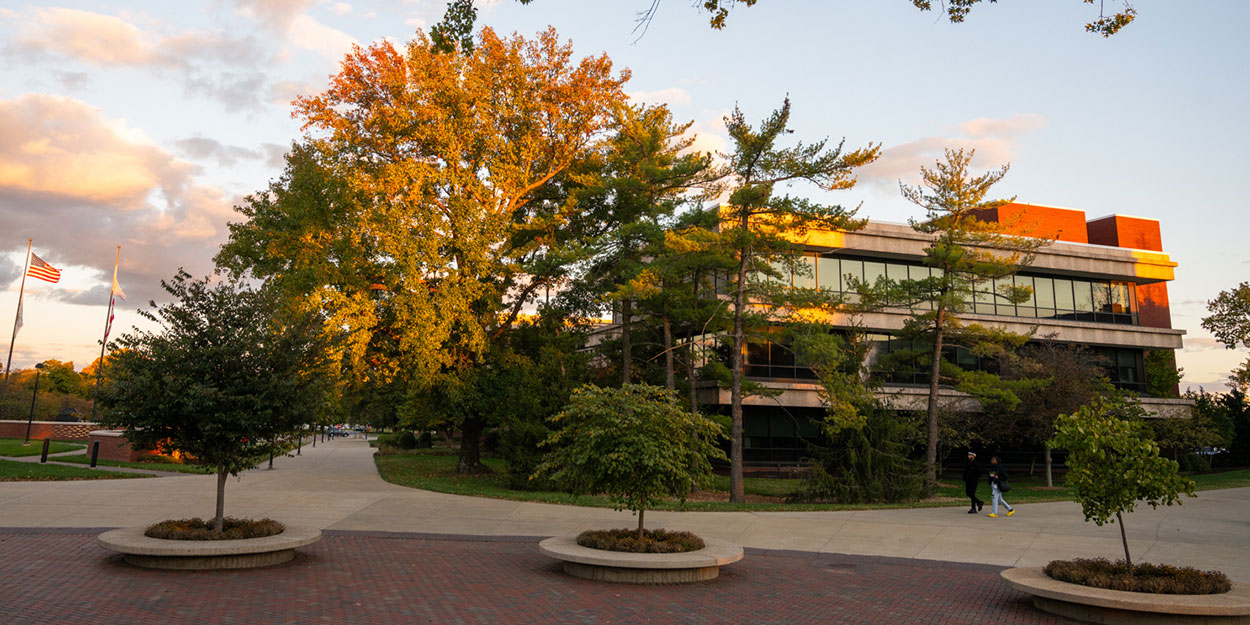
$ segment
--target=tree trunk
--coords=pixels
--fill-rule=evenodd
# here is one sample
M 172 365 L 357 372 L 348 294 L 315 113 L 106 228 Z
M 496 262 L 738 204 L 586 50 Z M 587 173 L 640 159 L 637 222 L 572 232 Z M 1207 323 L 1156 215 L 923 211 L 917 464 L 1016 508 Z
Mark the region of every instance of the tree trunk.
M 693 360 L 693 339 L 691 339 L 691 343 L 687 345 L 686 352 L 686 369 L 689 385 L 689 397 L 691 414 L 699 415 L 699 404 L 696 385 L 697 381 L 696 372 Z
M 668 312 L 666 310 L 662 319 L 665 361 L 666 387 L 669 391 L 675 391 L 675 363 L 673 349 L 673 341 L 671 320 Z
M 1131 559 L 1124 526 L 1121 513 L 1117 511 L 1116 516 L 1119 524 L 1125 556 L 1125 560 L 1128 568 L 1129 574 L 1132 575 L 1133 571 L 1133 567 Z
M 734 503 L 744 503 L 743 460 L 743 377 L 745 342 L 744 318 L 745 310 L 745 296 L 749 250 L 743 248 L 740 253 L 737 287 L 735 297 L 731 383 L 731 452 L 730 491 L 729 502 Z M 744 231 L 749 227 L 745 217 L 741 225 Z
M 1053 467 L 1052 450 L 1048 442 L 1044 446 L 1045 466 L 1046 484 L 1048 488 L 1053 486 Z
M 637 538 L 641 540 L 643 538 L 644 524 L 644 519 L 645 509 L 638 509 L 638 519 Z
M 631 383 L 632 375 L 632 356 L 631 335 L 630 331 L 632 316 L 632 299 L 626 298 L 622 300 L 622 315 L 621 334 L 622 356 L 622 385 Z
M 481 463 L 481 439 L 485 424 L 481 417 L 469 417 L 464 419 L 461 426 L 462 434 L 459 457 L 456 472 L 464 474 L 472 474 L 491 473 L 490 469 Z
M 224 497 L 226 481 L 228 476 L 228 472 L 224 464 L 219 464 L 217 468 L 217 481 L 216 500 L 214 524 L 214 530 L 218 532 L 222 532 L 224 527 Z
M 939 308 L 935 317 L 934 326 L 934 343 L 931 368 L 927 409 L 927 436 L 926 459 L 924 486 L 927 496 L 931 497 L 935 494 L 937 475 L 937 456 L 939 432 L 938 413 L 938 398 L 940 378 L 940 370 L 941 352 L 943 347 L 945 312 L 944 308 Z

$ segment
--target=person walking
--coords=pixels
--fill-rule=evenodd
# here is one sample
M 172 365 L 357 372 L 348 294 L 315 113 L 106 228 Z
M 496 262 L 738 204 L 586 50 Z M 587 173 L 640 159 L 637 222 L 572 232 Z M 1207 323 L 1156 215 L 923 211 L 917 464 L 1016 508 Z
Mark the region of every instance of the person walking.
M 1000 502 L 1007 510 L 1006 516 L 1010 517 L 1015 514 L 1014 508 L 1003 499 L 1002 494 L 1010 489 L 1007 472 L 1004 466 L 1001 465 L 998 457 L 994 455 L 991 459 L 989 471 L 989 479 L 991 487 L 992 512 L 987 515 L 990 517 L 998 517 L 998 509 Z
M 981 473 L 979 466 L 975 460 L 976 454 L 969 450 L 963 474 L 963 480 L 965 484 L 965 489 L 966 495 L 971 499 L 971 508 L 967 513 L 974 514 L 981 510 L 984 502 L 977 497 L 976 492 L 978 486 Z

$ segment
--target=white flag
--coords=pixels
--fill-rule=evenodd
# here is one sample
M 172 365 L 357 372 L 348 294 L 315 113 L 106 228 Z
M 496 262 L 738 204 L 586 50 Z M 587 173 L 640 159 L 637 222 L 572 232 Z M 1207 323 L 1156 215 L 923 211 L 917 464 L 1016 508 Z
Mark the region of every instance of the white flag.
M 126 299 L 125 293 L 120 286 L 117 280 L 117 267 L 115 263 L 115 267 L 112 284 L 111 294 L 120 297 L 124 300 Z
M 19 297 L 19 301 L 15 326 L 14 333 L 14 338 L 23 324 L 23 309 L 22 311 L 23 303 L 22 298 Z

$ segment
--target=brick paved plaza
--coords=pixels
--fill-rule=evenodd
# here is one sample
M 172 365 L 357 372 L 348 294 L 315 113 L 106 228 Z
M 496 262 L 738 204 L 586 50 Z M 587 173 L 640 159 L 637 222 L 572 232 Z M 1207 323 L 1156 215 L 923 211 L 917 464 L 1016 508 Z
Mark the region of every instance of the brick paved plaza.
M 535 537 L 489 538 L 329 531 L 321 543 L 300 549 L 295 562 L 266 569 L 237 572 L 160 572 L 132 568 L 94 544 L 97 531 L 82 529 L 0 530 L 0 558 L 5 573 L 0 580 L 0 621 L 9 625 L 120 625 L 364 623 L 371 624 L 686 623 L 819 624 L 1070 624 L 1035 610 L 1022 594 L 1009 590 L 998 578 L 999 567 L 905 559 L 749 549 L 744 561 L 726 568 L 718 580 L 685 586 L 625 586 L 584 581 L 565 576 L 555 561 L 538 554 Z

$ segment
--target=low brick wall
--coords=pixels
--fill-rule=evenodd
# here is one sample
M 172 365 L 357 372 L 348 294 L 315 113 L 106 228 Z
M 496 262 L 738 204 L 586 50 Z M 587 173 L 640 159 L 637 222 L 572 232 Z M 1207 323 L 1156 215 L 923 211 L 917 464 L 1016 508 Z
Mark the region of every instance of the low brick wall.
M 30 427 L 30 438 L 35 441 L 50 437 L 55 440 L 88 441 L 90 432 L 99 428 L 98 423 L 84 422 L 68 422 L 34 421 Z M 0 424 L 0 438 L 26 438 L 27 420 L 2 420 Z
M 137 450 L 133 449 L 122 431 L 112 430 L 95 430 L 90 432 L 87 452 L 89 456 L 95 443 L 99 441 L 99 450 L 97 458 L 101 460 L 109 460 L 125 462 L 136 462 L 140 456 L 153 455 L 154 451 Z

